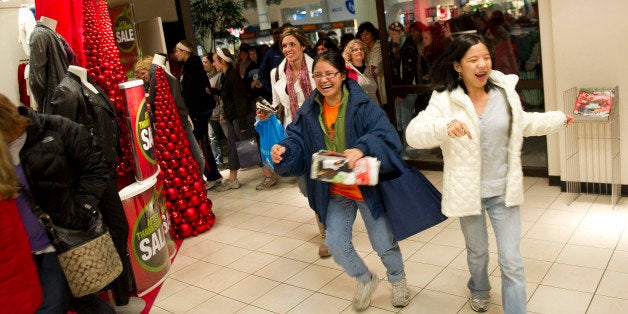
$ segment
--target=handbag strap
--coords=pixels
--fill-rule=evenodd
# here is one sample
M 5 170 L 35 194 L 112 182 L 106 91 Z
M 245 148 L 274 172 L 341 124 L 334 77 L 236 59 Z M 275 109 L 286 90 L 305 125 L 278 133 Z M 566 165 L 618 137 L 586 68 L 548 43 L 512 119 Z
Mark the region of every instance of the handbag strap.
M 402 161 L 401 157 L 393 152 L 391 152 L 389 156 L 389 160 L 390 159 L 392 164 L 396 169 L 396 170 L 389 173 L 380 173 L 379 177 L 379 181 L 381 182 L 386 181 L 393 180 L 399 177 L 407 166 L 403 160 Z
M 23 196 L 25 200 L 30 207 L 33 212 L 38 218 L 40 224 L 44 227 L 48 234 L 51 239 L 50 239 L 53 244 L 57 242 L 58 238 L 56 235 L 54 227 L 52 220 L 48 214 L 44 213 L 41 208 L 34 199 L 31 193 L 20 183 L 19 193 Z

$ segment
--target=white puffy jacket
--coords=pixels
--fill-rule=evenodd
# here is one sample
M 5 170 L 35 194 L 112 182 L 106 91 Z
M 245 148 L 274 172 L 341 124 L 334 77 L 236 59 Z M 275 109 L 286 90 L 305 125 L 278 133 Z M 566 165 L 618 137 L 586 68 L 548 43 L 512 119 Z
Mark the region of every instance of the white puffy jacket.
M 481 149 L 479 129 L 479 120 L 471 100 L 461 87 L 452 91 L 433 92 L 427 108 L 411 121 L 406 131 L 406 138 L 409 145 L 416 148 L 429 148 L 440 146 L 442 150 L 444 163 L 442 201 L 442 211 L 448 218 L 481 214 Z M 523 204 L 523 178 L 521 162 L 521 149 L 524 136 L 539 136 L 558 131 L 566 122 L 565 114 L 558 111 L 539 113 L 524 112 L 519 97 L 514 88 L 518 80 L 517 75 L 506 75 L 492 69 L 490 79 L 496 85 L 504 89 L 512 114 L 510 137 L 508 147 L 508 169 L 505 202 L 506 206 L 515 206 Z M 464 122 L 468 127 L 473 137 L 470 141 L 467 136 L 452 138 L 447 135 L 447 124 L 454 119 Z
M 293 121 L 292 112 L 291 114 L 289 96 L 287 93 L 287 80 L 285 70 L 286 65 L 287 67 L 287 60 L 285 59 L 275 68 L 271 70 L 271 81 L 273 102 L 272 104 L 274 108 L 280 108 L 277 106 L 282 105 L 284 108 L 284 113 L 285 117 L 283 122 L 284 128 Z M 316 89 L 316 85 L 312 75 L 313 59 L 304 53 L 303 57 L 305 58 L 308 72 L 310 76 L 310 82 L 313 90 Z M 300 108 L 305 100 L 304 94 L 297 80 L 294 86 Z M 278 74 L 275 72 L 279 71 Z

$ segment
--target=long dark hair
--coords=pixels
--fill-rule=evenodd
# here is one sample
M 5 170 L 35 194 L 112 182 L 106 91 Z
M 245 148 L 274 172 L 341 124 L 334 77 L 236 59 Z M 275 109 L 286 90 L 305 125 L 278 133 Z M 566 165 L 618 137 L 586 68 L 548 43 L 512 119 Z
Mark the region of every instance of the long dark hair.
M 431 76 L 432 81 L 436 86 L 435 90 L 439 92 L 448 91 L 452 91 L 459 86 L 467 91 L 463 81 L 458 79 L 460 74 L 455 70 L 453 65 L 456 62 L 460 63 L 466 52 L 473 46 L 480 43 L 485 45 L 491 51 L 487 42 L 482 36 L 475 34 L 462 34 L 464 35 L 457 36 L 447 47 L 445 51 L 435 64 Z M 488 91 L 495 86 L 490 78 L 484 88 Z M 491 52 L 491 60 L 494 58 Z
M 334 51 L 326 51 L 314 57 L 311 72 L 314 73 L 314 68 L 319 61 L 325 61 L 329 63 L 334 67 L 342 74 L 347 75 L 346 63 L 341 53 Z

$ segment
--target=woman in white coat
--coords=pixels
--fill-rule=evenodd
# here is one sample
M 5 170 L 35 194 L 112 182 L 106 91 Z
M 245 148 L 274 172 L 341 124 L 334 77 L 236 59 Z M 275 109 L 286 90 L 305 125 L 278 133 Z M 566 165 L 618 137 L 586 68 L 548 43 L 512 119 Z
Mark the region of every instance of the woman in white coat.
M 276 68 L 271 71 L 271 82 L 273 97 L 273 107 L 277 108 L 282 107 L 284 114 L 283 124 L 284 128 L 291 123 L 296 112 L 313 91 L 316 87 L 311 71 L 313 62 L 313 59 L 304 52 L 309 47 L 309 41 L 301 30 L 293 27 L 289 27 L 284 30 L 280 43 L 280 47 L 285 58 Z
M 416 148 L 442 147 L 444 161 L 442 211 L 448 217 L 459 217 L 466 244 L 468 265 L 471 276 L 467 284 L 471 294 L 470 307 L 477 312 L 488 311 L 490 285 L 488 277 L 488 237 L 485 215 L 489 216 L 496 238 L 499 264 L 502 278 L 502 302 L 505 314 L 526 313 L 526 284 L 520 250 L 520 206 L 523 202 L 523 177 L 521 163 L 521 148 L 524 136 L 538 136 L 557 131 L 573 121 L 573 117 L 557 111 L 538 113 L 524 112 L 515 88 L 519 77 L 492 70 L 492 59 L 484 39 L 476 35 L 460 35 L 451 43 L 434 68 L 431 79 L 438 85 L 426 109 L 410 122 L 406 132 L 408 144 Z

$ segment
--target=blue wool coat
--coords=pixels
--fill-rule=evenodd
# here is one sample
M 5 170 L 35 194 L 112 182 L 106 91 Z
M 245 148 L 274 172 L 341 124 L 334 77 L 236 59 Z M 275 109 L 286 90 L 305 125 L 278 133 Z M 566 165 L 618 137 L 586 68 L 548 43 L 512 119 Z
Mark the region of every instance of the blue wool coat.
M 326 149 L 323 132 L 319 121 L 320 111 L 320 106 L 315 99 L 322 97 L 316 89 L 300 108 L 294 120 L 286 129 L 287 138 L 278 143 L 286 148 L 282 162 L 275 165 L 275 172 L 282 176 L 296 176 L 307 175 L 307 194 L 310 207 L 319 215 L 321 222 L 325 224 L 330 192 L 330 183 L 311 179 L 310 172 L 313 153 Z M 375 157 L 381 162 L 379 174 L 392 172 L 396 170 L 391 161 L 391 156 L 395 155 L 400 156 L 402 149 L 402 145 L 397 132 L 382 109 L 364 92 L 354 80 L 348 78 L 344 83 L 349 92 L 345 122 L 346 148 L 358 148 L 367 156 Z M 378 186 L 360 186 L 363 197 L 375 220 L 384 212 L 384 206 L 382 202 L 381 192 Z

